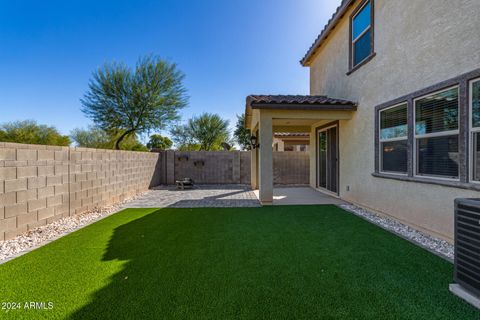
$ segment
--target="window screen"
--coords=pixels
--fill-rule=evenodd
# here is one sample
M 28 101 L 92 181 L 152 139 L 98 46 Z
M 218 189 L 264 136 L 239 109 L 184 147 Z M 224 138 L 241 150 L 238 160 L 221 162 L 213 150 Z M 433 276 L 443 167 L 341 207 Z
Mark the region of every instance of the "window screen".
M 458 137 L 458 117 L 459 111 L 458 92 L 458 88 L 452 88 L 420 99 L 415 101 L 415 123 L 416 145 L 416 171 L 418 175 L 434 176 L 457 179 L 459 167 Z
M 457 178 L 458 176 L 459 161 L 458 144 L 458 135 L 454 135 L 452 136 L 447 136 L 428 138 L 419 139 L 417 144 L 418 160 L 418 174 L 424 175 L 441 176 L 452 178 Z
M 382 171 L 387 172 L 392 172 L 407 173 L 407 159 L 408 155 L 407 150 L 407 140 L 401 140 L 403 141 L 381 142 L 382 152 Z
M 427 134 L 453 130 L 458 130 L 458 88 L 454 88 L 431 96 L 429 96 L 416 101 L 416 134 L 420 135 L 423 134 Z
M 472 99 L 471 103 L 472 107 L 472 127 L 475 128 L 480 128 L 480 80 L 476 80 L 478 81 L 472 83 Z
M 407 137 L 407 104 L 404 104 L 397 107 L 394 107 L 381 112 L 380 123 L 381 130 L 380 137 L 382 140 L 403 137 Z
M 477 81 L 472 82 L 471 91 L 471 100 L 470 102 L 472 110 L 471 119 L 472 155 L 471 159 L 472 163 L 472 179 L 475 181 L 480 181 L 480 80 L 475 80 Z
M 407 138 L 408 132 L 407 117 L 408 119 L 407 108 L 407 103 L 380 111 L 380 153 L 381 171 L 385 172 L 402 173 L 407 173 L 408 145 Z
M 478 181 L 480 181 L 480 132 L 474 132 L 473 135 L 473 150 L 472 161 L 473 161 L 472 165 L 473 173 L 472 171 L 472 176 L 473 180 Z

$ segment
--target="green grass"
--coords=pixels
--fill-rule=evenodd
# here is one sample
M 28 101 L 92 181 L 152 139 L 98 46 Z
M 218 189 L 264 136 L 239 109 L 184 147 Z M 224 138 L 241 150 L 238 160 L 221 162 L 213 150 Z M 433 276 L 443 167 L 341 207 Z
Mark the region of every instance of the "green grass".
M 256 208 L 146 209 L 129 209 L 98 222 L 0 266 L 0 301 L 26 302 L 24 301 L 54 302 L 53 310 L 0 310 L 0 318 L 141 319 L 337 319 L 480 319 L 480 312 L 449 293 L 448 286 L 452 279 L 452 264 L 412 244 L 334 206 L 285 206 Z

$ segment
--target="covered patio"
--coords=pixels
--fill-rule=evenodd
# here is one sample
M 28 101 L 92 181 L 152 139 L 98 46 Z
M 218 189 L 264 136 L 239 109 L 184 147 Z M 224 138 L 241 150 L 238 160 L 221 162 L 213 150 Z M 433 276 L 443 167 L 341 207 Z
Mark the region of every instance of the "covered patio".
M 318 142 L 317 129 L 335 122 L 337 130 L 341 121 L 351 119 L 357 108 L 356 103 L 350 101 L 322 96 L 276 95 L 249 95 L 246 100 L 246 107 L 245 116 L 246 126 L 252 133 L 251 168 L 251 185 L 253 190 L 258 190 L 258 196 L 262 205 L 271 205 L 274 201 L 273 168 L 272 146 L 274 133 L 281 132 L 310 132 L 310 139 L 309 153 L 310 157 L 310 188 L 316 188 L 323 185 L 319 183 L 317 147 Z M 338 131 L 331 141 L 335 140 L 335 154 L 331 155 L 330 167 L 325 170 L 334 172 L 329 179 L 333 179 L 338 193 L 338 177 L 339 173 L 338 154 Z
M 331 204 L 336 205 L 345 204 L 347 203 L 338 198 L 332 196 L 310 187 L 274 187 L 273 192 L 273 205 L 320 205 Z M 259 190 L 254 190 L 254 194 L 259 198 Z

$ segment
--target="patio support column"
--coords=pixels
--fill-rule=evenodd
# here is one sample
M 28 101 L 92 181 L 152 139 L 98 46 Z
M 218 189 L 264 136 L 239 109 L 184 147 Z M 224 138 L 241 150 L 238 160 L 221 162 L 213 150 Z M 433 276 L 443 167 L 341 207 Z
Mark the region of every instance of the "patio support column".
M 283 140 L 279 140 L 278 143 L 278 150 L 276 151 L 282 152 L 284 151 L 285 145 L 284 141 Z
M 260 200 L 263 205 L 268 205 L 272 204 L 273 200 L 273 150 L 272 146 L 273 140 L 273 136 L 272 119 L 271 115 L 262 115 L 261 113 L 259 124 L 259 169 L 259 196 Z

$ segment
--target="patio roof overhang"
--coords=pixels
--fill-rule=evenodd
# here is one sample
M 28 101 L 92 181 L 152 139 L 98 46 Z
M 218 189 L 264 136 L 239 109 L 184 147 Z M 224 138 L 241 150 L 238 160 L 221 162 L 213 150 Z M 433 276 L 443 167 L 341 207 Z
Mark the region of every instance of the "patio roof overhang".
M 332 121 L 345 120 L 351 119 L 357 107 L 356 103 L 341 99 L 335 99 L 324 96 L 276 95 L 251 95 L 246 98 L 245 124 L 255 138 L 255 145 L 251 152 L 251 182 L 253 190 L 259 188 L 259 198 L 262 204 L 267 205 L 273 203 L 273 137 L 276 132 L 311 132 L 312 128 Z
M 290 118 L 305 122 L 309 120 L 321 119 L 330 114 L 327 118 L 339 112 L 347 112 L 356 111 L 357 107 L 356 103 L 348 100 L 331 98 L 326 96 L 304 95 L 251 95 L 246 98 L 245 121 L 246 128 L 254 129 L 254 123 L 255 113 L 257 113 L 257 118 L 260 112 L 268 112 L 273 114 L 275 118 L 286 119 Z

